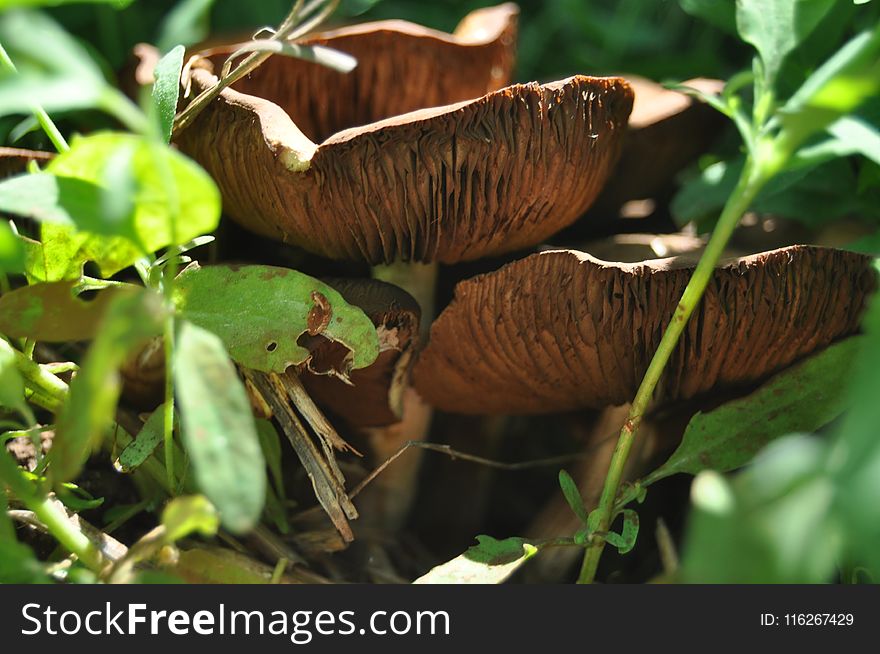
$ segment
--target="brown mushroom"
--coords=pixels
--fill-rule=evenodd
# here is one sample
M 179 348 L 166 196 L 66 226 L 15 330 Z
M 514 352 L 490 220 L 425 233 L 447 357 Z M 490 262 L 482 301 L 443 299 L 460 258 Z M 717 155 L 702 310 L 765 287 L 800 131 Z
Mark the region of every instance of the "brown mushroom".
M 464 413 L 538 413 L 621 404 L 632 398 L 693 270 L 672 258 L 633 264 L 607 263 L 575 250 L 542 252 L 458 285 L 453 301 L 432 326 L 430 341 L 412 372 L 415 387 L 425 400 L 443 410 Z M 877 284 L 870 256 L 813 246 L 794 246 L 730 261 L 717 270 L 668 365 L 657 394 L 660 399 L 692 398 L 717 387 L 733 387 L 756 382 L 857 329 L 865 300 Z
M 344 354 L 341 347 L 328 341 L 315 345 L 308 369 L 302 371 L 301 379 L 306 390 L 319 405 L 328 409 L 355 427 L 380 427 L 399 421 L 402 413 L 403 391 L 408 380 L 409 364 L 418 340 L 420 309 L 415 300 L 400 288 L 377 280 L 363 279 L 327 280 L 343 297 L 347 302 L 362 309 L 376 326 L 380 345 L 380 352 L 375 362 L 368 367 L 351 371 L 349 385 L 334 375 L 322 373 L 328 363 Z
M 227 212 L 246 228 L 330 258 L 382 263 L 399 260 L 449 263 L 474 259 L 534 245 L 576 219 L 597 196 L 617 156 L 620 139 L 633 100 L 629 86 L 621 79 L 578 76 L 548 84 L 514 85 L 472 101 L 418 111 L 340 132 L 318 145 L 304 137 L 280 106 L 227 88 L 179 137 L 180 147 L 204 166 L 221 187 Z M 196 69 L 191 77 L 198 91 L 218 81 L 209 71 Z
M 275 103 L 288 113 L 307 137 L 319 142 L 344 129 L 377 121 L 398 114 L 422 108 L 449 104 L 478 97 L 508 85 L 514 64 L 518 8 L 513 2 L 477 10 L 467 15 L 451 35 L 402 20 L 386 20 L 345 27 L 308 36 L 296 42 L 303 45 L 325 46 L 350 54 L 358 60 L 358 66 L 350 73 L 342 73 L 309 61 L 286 57 L 272 57 L 250 76 L 237 83 L 236 88 L 243 93 L 255 95 Z M 212 50 L 211 59 L 218 71 L 236 45 Z

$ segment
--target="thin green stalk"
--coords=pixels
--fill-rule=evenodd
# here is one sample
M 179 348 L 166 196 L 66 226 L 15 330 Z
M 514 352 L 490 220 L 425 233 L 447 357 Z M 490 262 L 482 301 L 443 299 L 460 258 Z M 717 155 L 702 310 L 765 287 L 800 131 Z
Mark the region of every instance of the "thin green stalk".
M 173 314 L 167 317 L 165 321 L 164 338 L 165 372 L 164 406 L 163 421 L 165 471 L 169 494 L 173 496 L 176 485 L 175 476 L 173 432 L 174 426 L 174 394 L 173 371 L 174 337 L 174 319 Z
M 81 562 L 94 572 L 100 572 L 103 566 L 101 555 L 90 540 L 78 529 L 73 524 L 63 510 L 51 499 L 38 493 L 31 482 L 23 476 L 23 472 L 13 461 L 8 453 L 0 450 L 0 479 L 8 485 L 14 494 L 46 527 L 49 532 L 65 549 L 76 555 Z
M 615 503 L 628 457 L 643 416 L 688 320 L 699 303 L 730 237 L 739 221 L 761 189 L 775 172 L 780 162 L 778 157 L 756 160 L 749 154 L 736 187 L 725 205 L 716 227 L 669 323 L 638 390 L 614 451 L 597 509 L 592 515 L 591 531 L 608 532 L 615 515 Z M 604 539 L 595 537 L 586 551 L 577 583 L 592 583 L 604 548 Z M 772 152 L 772 147 L 764 152 Z
M 58 152 L 65 152 L 69 149 L 69 145 L 55 124 L 43 108 L 39 105 L 35 105 L 32 110 L 35 117 L 38 123 Z M 17 69 L 2 44 L 0 44 L 0 65 L 13 73 L 17 73 Z

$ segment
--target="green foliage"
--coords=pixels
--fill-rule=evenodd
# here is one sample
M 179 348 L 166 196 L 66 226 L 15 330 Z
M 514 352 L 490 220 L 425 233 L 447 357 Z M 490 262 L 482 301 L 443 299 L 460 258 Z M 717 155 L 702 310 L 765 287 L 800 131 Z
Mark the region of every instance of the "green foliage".
M 864 337 L 851 337 L 776 375 L 751 394 L 728 402 L 707 413 L 698 413 L 690 420 L 680 445 L 665 463 L 646 478 L 647 484 L 680 472 L 695 474 L 707 469 L 722 472 L 733 470 L 746 464 L 770 441 L 790 433 L 817 430 L 841 414 L 851 403 L 846 389 L 856 357 L 864 346 Z
M 862 567 L 876 579 L 880 566 L 877 544 L 880 540 L 880 444 L 875 436 L 880 413 L 875 397 L 880 384 L 880 304 L 875 300 L 865 321 L 866 338 L 858 340 L 859 349 L 848 371 L 852 377 L 846 385 L 853 405 L 830 443 L 811 436 L 791 436 L 770 444 L 747 469 L 729 482 L 715 472 L 702 473 L 695 481 L 692 493 L 694 508 L 684 550 L 683 573 L 685 580 L 704 582 L 818 583 L 832 580 L 841 563 Z
M 465 553 L 448 562 L 434 568 L 425 575 L 415 580 L 415 584 L 495 584 L 502 583 L 528 560 L 537 553 L 539 548 L 525 539 L 514 537 L 498 540 L 489 536 L 481 535 L 477 537 L 478 544 L 469 548 Z
M 219 510 L 223 526 L 235 533 L 245 533 L 255 525 L 262 511 L 265 498 L 266 482 L 265 464 L 246 392 L 220 340 L 210 332 L 184 321 L 180 326 L 174 356 L 174 381 L 180 409 L 183 441 L 190 458 L 198 487 Z
M 818 25 L 834 4 L 835 0 L 736 0 L 736 20 L 737 30 L 742 40 L 753 45 L 759 53 L 768 85 L 774 82 L 785 59 Z
M 174 542 L 195 533 L 210 537 L 216 534 L 220 523 L 217 511 L 206 497 L 199 495 L 178 497 L 171 500 L 162 512 L 161 522 L 165 529 L 165 541 Z
M 89 340 L 95 336 L 108 309 L 118 297 L 137 293 L 137 287 L 128 285 L 111 287 L 100 291 L 88 302 L 77 297 L 80 286 L 79 282 L 63 281 L 48 283 L 39 283 L 17 289 L 0 297 L 0 332 L 12 337 L 29 338 L 39 341 L 52 342 L 63 342 Z
M 124 8 L 131 4 L 134 0 L 0 0 L 0 10 L 24 7 L 57 6 L 71 4 L 84 3 L 109 4 L 119 9 Z
M 348 304 L 336 290 L 318 280 L 293 270 L 268 266 L 213 266 L 204 268 L 193 266 L 182 272 L 175 285 L 175 304 L 183 317 L 195 324 L 219 335 L 234 361 L 249 368 L 266 372 L 284 372 L 288 367 L 306 362 L 310 355 L 309 350 L 298 344 L 298 337 L 326 321 L 320 335 L 351 350 L 341 373 L 367 366 L 378 357 L 378 339 L 374 325 L 361 309 Z M 229 320 L 231 312 L 249 317 L 247 321 Z
M 151 413 L 134 440 L 125 447 L 113 465 L 121 472 L 126 473 L 134 471 L 148 459 L 163 441 L 164 433 L 164 414 L 165 406 L 163 403 Z
M 23 271 L 25 263 L 25 256 L 24 247 L 20 239 L 15 235 L 7 222 L 0 220 L 0 274 L 7 273 L 18 273 Z
M 174 118 L 176 114 L 180 88 L 180 78 L 185 50 L 184 45 L 178 45 L 161 58 L 154 71 L 155 80 L 152 91 L 153 105 L 159 121 L 161 135 L 166 143 L 170 142 Z
M 619 554 L 625 554 L 632 550 L 636 542 L 639 530 L 640 521 L 637 512 L 631 509 L 626 509 L 622 511 L 623 521 L 622 530 L 620 534 L 613 532 L 609 532 L 604 535 L 604 539 L 610 544 L 614 546 L 618 549 Z
M 210 11 L 216 0 L 181 0 L 163 19 L 159 27 L 159 34 L 156 44 L 161 53 L 166 53 L 179 44 L 185 46 L 189 46 L 204 40 L 209 34 Z
M 11 347 L 5 340 L 0 339 L 0 407 L 5 407 L 23 411 L 26 406 L 24 398 L 25 386 L 15 362 L 15 356 Z
M 91 346 L 78 373 L 71 384 L 69 399 L 57 419 L 56 433 L 50 456 L 50 476 L 56 484 L 75 478 L 92 449 L 100 442 L 113 422 L 121 388 L 118 370 L 129 353 L 148 339 L 161 333 L 163 310 L 153 293 L 146 292 L 118 296 L 107 310 L 98 335 Z
M 561 469 L 558 476 L 559 483 L 566 500 L 571 509 L 578 517 L 585 526 L 588 521 L 588 512 L 584 504 L 577 485 L 567 471 Z

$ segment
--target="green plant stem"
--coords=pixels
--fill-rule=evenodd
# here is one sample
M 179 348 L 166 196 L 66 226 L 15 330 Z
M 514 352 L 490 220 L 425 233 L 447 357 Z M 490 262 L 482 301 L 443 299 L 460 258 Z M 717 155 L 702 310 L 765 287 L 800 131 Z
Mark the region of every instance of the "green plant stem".
M 173 496 L 176 488 L 175 476 L 173 431 L 174 427 L 174 392 L 173 371 L 174 337 L 175 327 L 173 313 L 165 319 L 164 342 L 165 366 L 164 410 L 163 419 L 163 432 L 165 471 L 169 494 Z
M 102 557 L 91 541 L 78 529 L 74 526 L 64 511 L 51 499 L 38 493 L 31 482 L 24 476 L 23 472 L 13 461 L 8 453 L 0 450 L 0 479 L 7 484 L 15 495 L 46 527 L 49 532 L 65 549 L 76 555 L 81 562 L 94 572 L 100 572 L 103 566 Z
M 58 152 L 65 152 L 69 149 L 69 145 L 66 140 L 50 117 L 41 106 L 37 105 L 32 110 L 35 118 L 44 132 Z M 17 73 L 17 69 L 2 44 L 0 44 L 0 64 L 4 68 L 13 73 Z
M 750 153 L 736 187 L 726 203 L 704 253 L 687 285 L 640 385 L 618 439 L 596 511 L 592 514 L 590 527 L 592 532 L 608 532 L 615 515 L 614 508 L 627 460 L 643 416 L 688 320 L 699 303 L 730 237 L 739 221 L 760 190 L 778 169 L 778 157 L 769 165 L 762 158 L 756 162 Z M 604 548 L 605 539 L 595 537 L 586 549 L 578 583 L 592 583 Z

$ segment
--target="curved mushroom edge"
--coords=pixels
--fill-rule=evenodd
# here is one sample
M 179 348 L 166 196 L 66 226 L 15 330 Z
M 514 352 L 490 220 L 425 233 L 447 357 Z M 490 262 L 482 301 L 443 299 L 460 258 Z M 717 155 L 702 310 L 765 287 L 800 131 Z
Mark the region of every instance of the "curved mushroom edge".
M 228 213 L 248 229 L 329 258 L 382 263 L 398 260 L 453 263 L 531 247 L 576 220 L 597 196 L 617 158 L 633 99 L 631 87 L 623 79 L 578 76 L 547 84 L 515 84 L 475 100 L 411 112 L 334 135 L 318 146 L 306 139 L 282 109 L 268 101 L 228 89 L 180 136 L 179 145 L 206 168 L 220 185 Z M 193 81 L 197 87 L 207 88 L 216 78 L 205 70 L 194 70 Z
M 528 414 L 617 405 L 632 399 L 694 268 L 674 258 L 631 264 L 609 263 L 570 249 L 539 253 L 459 284 L 452 302 L 432 326 L 429 343 L 421 353 L 413 371 L 414 387 L 426 401 L 448 412 Z M 837 340 L 857 332 L 865 302 L 878 285 L 871 257 L 851 252 L 812 246 L 793 246 L 726 262 L 717 269 L 668 364 L 655 398 L 662 400 L 695 398 L 717 388 L 734 389 L 756 383 Z

